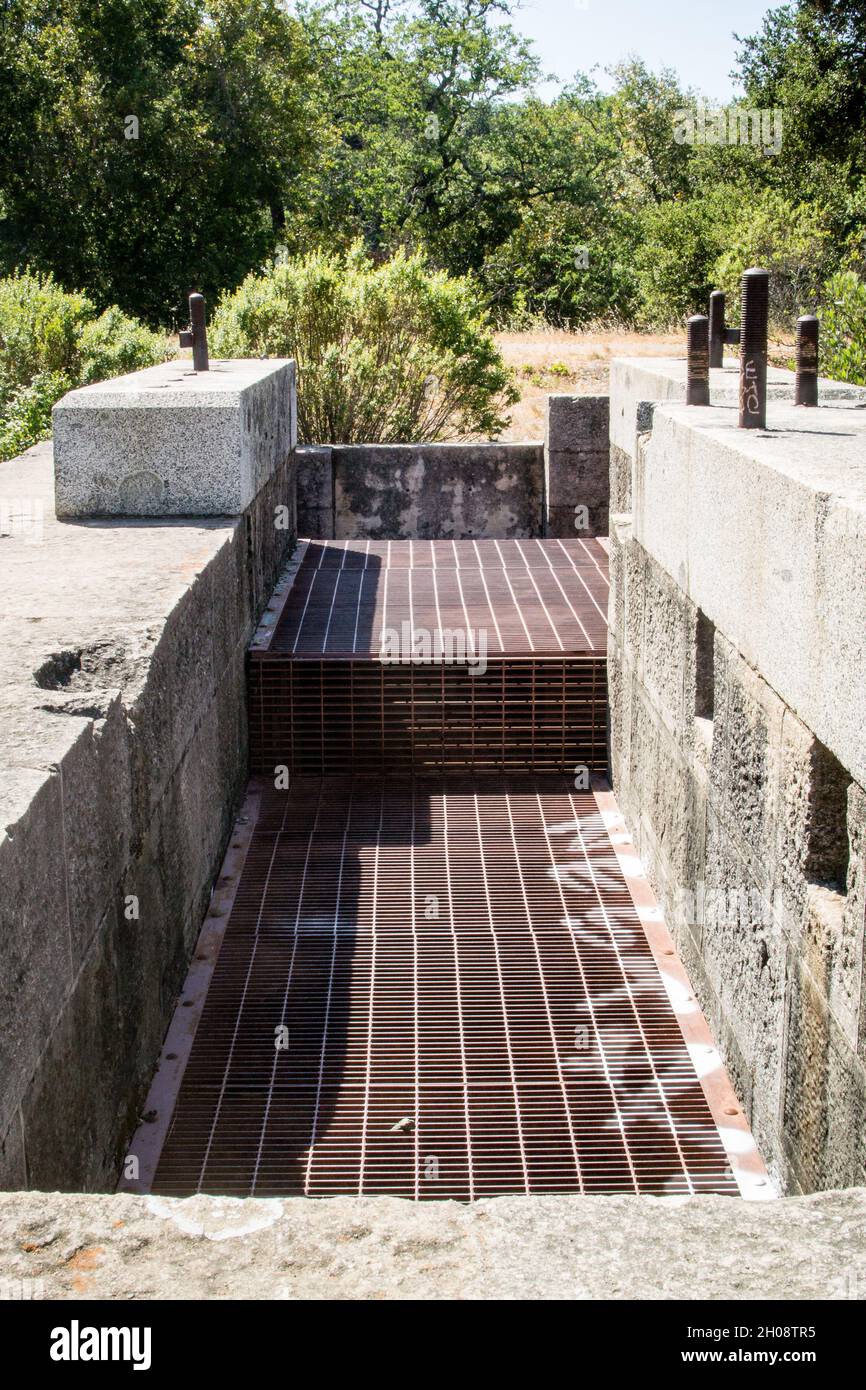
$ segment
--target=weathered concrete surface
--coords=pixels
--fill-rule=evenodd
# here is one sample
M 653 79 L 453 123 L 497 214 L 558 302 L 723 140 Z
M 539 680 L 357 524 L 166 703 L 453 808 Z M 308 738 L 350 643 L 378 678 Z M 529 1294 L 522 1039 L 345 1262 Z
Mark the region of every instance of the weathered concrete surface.
M 619 358 L 610 364 L 610 443 L 631 458 L 635 456 L 636 411 L 642 402 L 686 402 L 686 357 L 673 358 Z M 710 371 L 710 398 L 713 405 L 737 405 L 739 389 L 739 367 L 737 357 L 726 357 L 723 367 Z M 866 404 L 866 388 L 819 378 L 819 401 L 823 404 Z M 793 401 L 795 376 L 792 371 L 769 366 L 767 376 L 769 401 Z
M 47 444 L 0 466 L 0 730 L 0 1186 L 98 1187 L 113 1183 L 118 1153 L 132 1127 L 178 994 L 246 777 L 245 649 L 294 539 L 292 530 L 275 527 L 278 506 L 293 514 L 293 455 L 271 478 L 246 514 L 226 520 L 59 522 L 54 515 L 51 447 Z
M 306 538 L 331 539 L 335 536 L 334 503 L 334 484 L 332 460 L 332 449 L 328 446 L 302 446 L 297 451 L 297 482 L 298 534 Z
M 300 534 L 318 538 L 438 538 L 525 537 L 542 535 L 543 475 L 543 444 L 466 443 L 462 444 L 317 446 L 299 450 L 298 503 Z
M 770 1171 L 790 1190 L 812 1190 L 862 1182 L 866 1166 L 866 1003 L 863 944 L 866 919 L 866 806 L 863 728 L 866 724 L 866 477 L 863 466 L 866 419 L 858 408 L 824 408 L 806 413 L 777 401 L 768 432 L 739 432 L 732 425 L 733 408 L 656 407 L 651 432 L 639 435 L 634 470 L 634 512 L 612 518 L 610 627 L 611 767 L 616 794 Z
M 561 1197 L 505 1197 L 466 1205 L 381 1198 L 290 1200 L 62 1196 L 31 1192 L 0 1195 L 0 1282 L 11 1294 L 59 1299 L 739 1299 L 746 1300 L 863 1298 L 866 1291 L 866 1191 L 861 1189 L 761 1204 L 723 1198 Z
M 253 359 L 211 363 L 208 373 L 195 373 L 189 361 L 173 361 L 69 392 L 53 408 L 56 510 L 59 516 L 121 515 L 126 516 L 233 515 L 248 509 L 277 467 L 282 466 L 296 443 L 295 362 Z
M 541 513 L 543 448 L 534 444 L 334 446 L 335 537 L 444 538 L 519 537 L 539 535 Z
M 610 491 L 608 435 L 609 427 L 609 404 L 607 396 L 575 396 L 553 393 L 547 397 L 544 450 L 544 534 L 548 536 L 573 536 L 576 532 L 588 536 L 604 536 L 608 535 Z
M 807 411 L 778 402 L 772 408 L 768 431 L 738 431 L 734 407 L 697 409 L 672 404 L 655 410 L 652 431 L 634 469 L 634 537 L 856 778 L 866 786 L 866 569 L 866 409 L 830 407 Z

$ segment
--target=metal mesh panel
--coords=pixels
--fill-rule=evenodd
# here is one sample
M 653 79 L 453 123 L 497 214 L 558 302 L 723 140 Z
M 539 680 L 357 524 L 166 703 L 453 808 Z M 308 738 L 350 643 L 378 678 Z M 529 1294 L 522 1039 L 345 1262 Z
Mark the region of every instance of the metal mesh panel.
M 572 793 L 564 779 L 399 783 L 300 780 L 286 794 L 267 790 L 154 1183 L 155 1191 L 272 1195 L 382 1193 L 420 1199 L 559 1192 L 736 1193 L 737 1186 L 593 795 Z M 286 1048 L 274 1046 L 284 1027 Z
M 268 647 L 251 652 L 248 679 L 252 768 L 267 774 L 281 764 L 300 774 L 391 771 L 500 773 L 570 771 L 579 762 L 596 771 L 606 767 L 606 657 L 607 556 L 598 541 L 380 542 L 310 543 Z M 418 635 L 428 650 L 412 650 Z

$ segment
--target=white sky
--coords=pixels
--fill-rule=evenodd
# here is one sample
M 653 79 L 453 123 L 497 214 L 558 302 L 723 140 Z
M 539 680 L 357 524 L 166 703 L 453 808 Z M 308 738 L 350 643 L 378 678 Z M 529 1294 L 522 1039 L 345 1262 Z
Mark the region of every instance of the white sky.
M 685 87 L 694 87 L 713 102 L 725 103 L 736 91 L 729 74 L 734 66 L 737 45 L 734 32 L 744 37 L 760 32 L 763 16 L 774 6 L 757 0 L 649 0 L 524 0 L 510 21 L 522 33 L 533 40 L 545 70 L 566 81 L 578 71 L 586 71 L 599 64 L 596 79 L 603 88 L 610 86 L 601 69 L 632 54 L 640 56 L 652 70 L 673 66 Z M 542 94 L 552 96 L 556 88 L 545 87 Z

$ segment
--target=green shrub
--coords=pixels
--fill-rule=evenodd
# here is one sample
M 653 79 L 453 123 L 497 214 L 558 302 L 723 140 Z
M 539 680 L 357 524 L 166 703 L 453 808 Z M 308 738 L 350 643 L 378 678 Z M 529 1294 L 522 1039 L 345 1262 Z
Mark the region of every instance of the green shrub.
M 18 387 L 9 394 L 0 410 L 0 460 L 13 457 L 51 434 L 51 407 L 73 385 L 62 372 L 38 372 L 29 385 Z
M 81 293 L 64 291 L 52 278 L 23 271 L 0 280 L 0 458 L 8 458 L 50 434 L 51 406 L 68 389 L 157 363 L 170 355 L 165 336 L 151 332 L 113 306 L 98 316 L 95 306 Z
M 85 324 L 96 312 L 84 295 L 67 293 L 58 286 L 51 276 L 42 277 L 25 271 L 0 280 L 0 389 L 9 392 L 29 386 L 40 373 L 61 374 L 71 380 L 76 379 L 81 334 Z
M 80 337 L 80 347 L 82 363 L 81 381 L 86 384 L 129 373 L 165 360 L 170 355 L 164 334 L 155 333 L 124 313 L 116 306 L 111 306 L 98 317 L 85 324 Z
M 708 313 L 708 296 L 713 287 L 713 268 L 726 242 L 730 190 L 721 188 L 698 199 L 672 199 L 645 208 L 640 214 L 641 238 L 634 257 L 640 305 L 638 318 L 641 326 L 664 329 L 679 325 L 690 313 Z
M 298 409 L 300 438 L 307 442 L 426 442 L 461 435 L 495 436 L 506 424 L 501 411 L 518 398 L 494 341 L 473 283 L 429 270 L 422 256 L 398 253 L 382 265 L 374 266 L 357 243 L 346 254 L 317 253 L 270 267 L 263 275 L 249 275 L 237 291 L 223 298 L 215 312 L 209 334 L 212 351 L 218 357 L 282 356 L 296 358 L 299 372 Z
M 859 385 L 866 385 L 866 282 L 853 272 L 843 272 L 832 277 L 826 284 L 820 314 L 820 369 L 823 376 Z
M 734 223 L 724 252 L 719 258 L 714 269 L 715 287 L 725 291 L 730 304 L 738 303 L 743 270 L 758 265 L 770 271 L 770 323 L 778 329 L 791 334 L 797 315 L 814 311 L 823 281 L 835 269 L 829 231 L 823 225 L 820 210 L 808 204 L 794 205 L 776 191 L 768 189 L 747 204 Z
M 606 222 L 591 210 L 559 204 L 528 206 L 519 224 L 507 239 L 487 256 L 478 273 L 497 323 L 515 332 L 530 332 L 546 325 L 569 331 L 600 322 L 621 322 L 633 315 L 635 283 L 630 224 L 610 214 Z

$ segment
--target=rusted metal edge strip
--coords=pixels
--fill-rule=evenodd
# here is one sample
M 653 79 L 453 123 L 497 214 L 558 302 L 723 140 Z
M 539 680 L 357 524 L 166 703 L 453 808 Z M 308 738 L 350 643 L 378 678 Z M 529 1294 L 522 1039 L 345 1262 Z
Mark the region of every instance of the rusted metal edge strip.
M 281 574 L 276 584 L 272 595 L 262 615 L 249 647 L 251 653 L 260 653 L 268 651 L 280 621 L 283 611 L 296 577 L 305 557 L 309 541 L 301 540 L 297 545 L 290 560 Z
M 323 651 L 307 652 L 289 652 L 268 650 L 274 632 L 268 630 L 262 638 L 268 645 L 249 648 L 260 657 L 274 663 L 348 662 L 399 668 L 413 667 L 438 668 L 442 666 L 470 668 L 468 661 L 448 658 L 424 659 L 412 656 L 383 658 L 378 652 Z M 488 652 L 485 658 L 488 665 L 507 663 L 574 662 L 606 664 L 607 652 L 599 650 L 539 649 L 514 653 L 504 652 Z
M 602 779 L 593 780 L 593 793 L 635 908 L 663 981 L 671 1005 L 742 1196 L 750 1200 L 770 1200 L 779 1196 L 756 1145 L 749 1123 L 731 1082 L 719 1051 L 676 948 L 610 785 Z
M 127 1148 L 117 1192 L 150 1193 L 213 974 L 235 899 L 240 878 L 258 820 L 262 789 L 261 779 L 252 776 L 244 801 L 236 818 L 208 911 L 198 937 L 181 994 L 175 1007 L 143 1110 L 140 1124 Z M 137 1159 L 137 1176 L 126 1176 L 130 1158 Z

